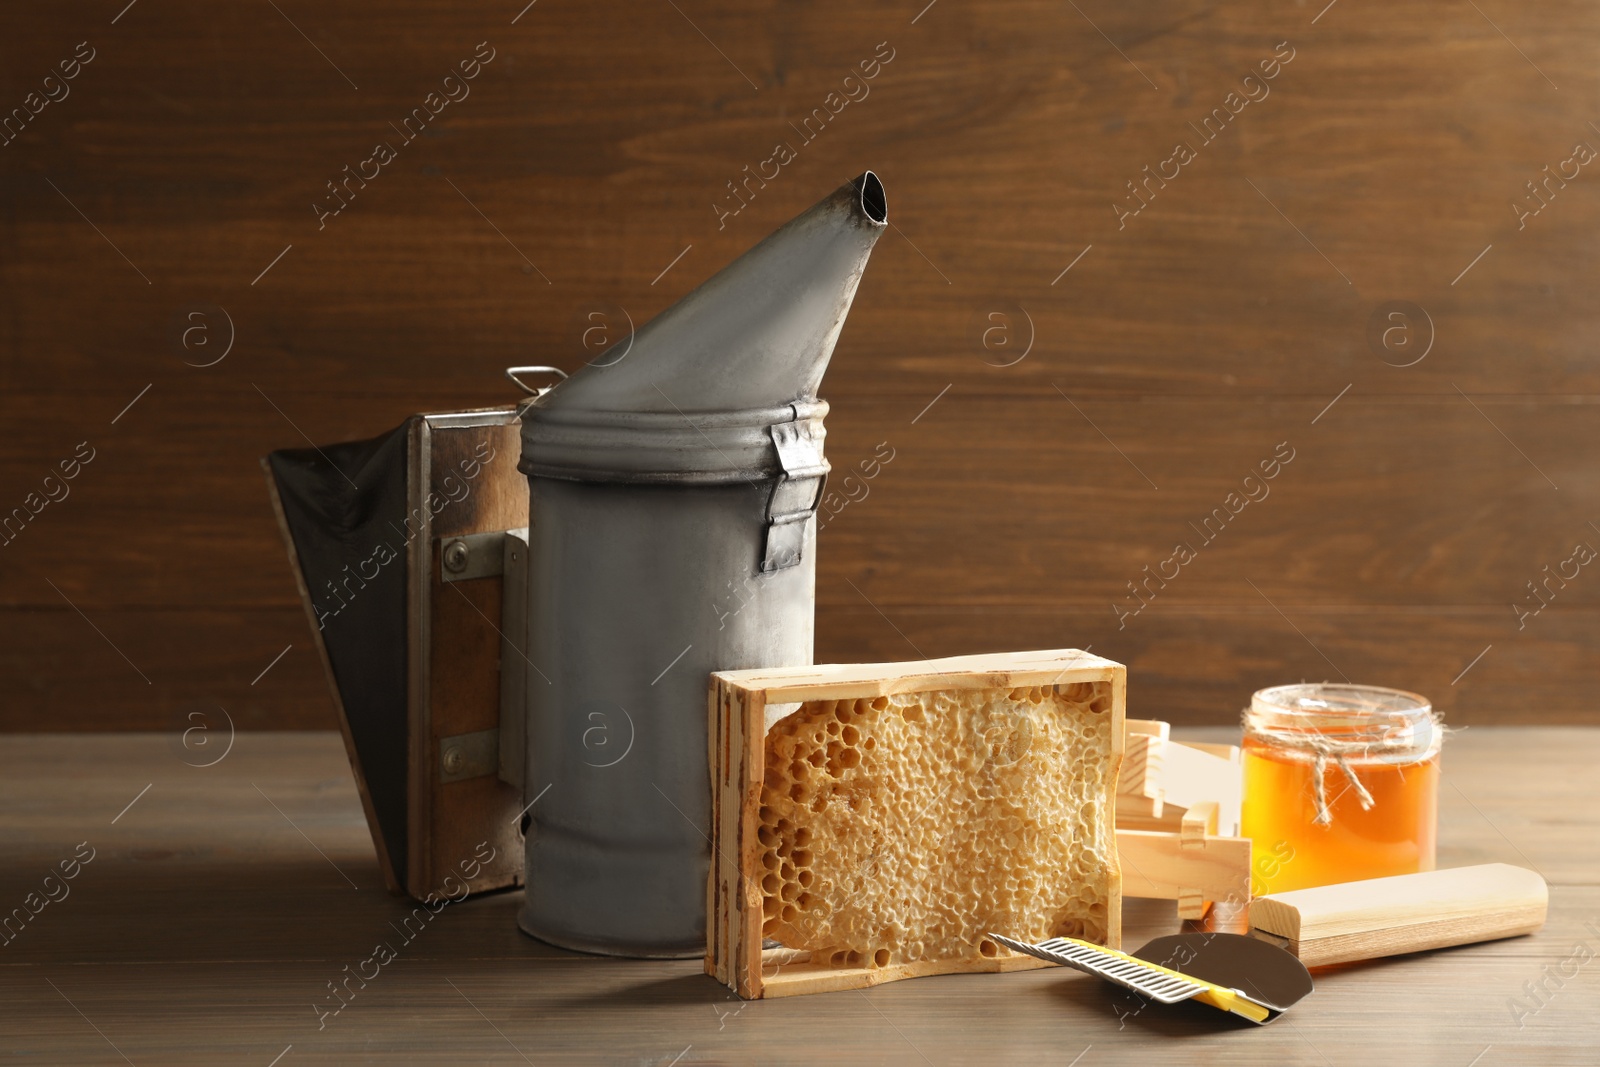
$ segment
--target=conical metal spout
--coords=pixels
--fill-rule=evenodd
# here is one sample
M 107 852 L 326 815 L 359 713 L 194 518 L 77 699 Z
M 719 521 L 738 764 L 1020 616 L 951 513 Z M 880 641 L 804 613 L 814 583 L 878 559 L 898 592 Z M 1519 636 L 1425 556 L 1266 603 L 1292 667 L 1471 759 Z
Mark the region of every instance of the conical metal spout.
M 872 249 L 887 223 L 884 187 L 868 170 L 766 238 L 688 295 L 549 392 L 534 407 L 536 411 L 592 411 L 681 414 L 755 409 L 814 399 Z

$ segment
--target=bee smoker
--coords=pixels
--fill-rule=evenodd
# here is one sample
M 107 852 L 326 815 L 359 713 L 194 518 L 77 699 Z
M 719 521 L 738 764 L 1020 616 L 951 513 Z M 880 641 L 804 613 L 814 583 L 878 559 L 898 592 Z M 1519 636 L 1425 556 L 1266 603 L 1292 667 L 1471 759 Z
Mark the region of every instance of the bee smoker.
M 707 747 L 707 677 L 712 671 L 812 663 L 815 580 L 815 510 L 829 466 L 823 452 L 825 404 L 817 392 L 869 255 L 887 221 L 885 193 L 877 177 L 868 171 L 778 230 L 659 316 L 531 403 L 523 413 L 520 470 L 529 481 L 527 600 L 525 903 L 518 921 L 524 932 L 559 946 L 614 955 L 657 957 L 699 956 L 705 947 L 710 811 Z

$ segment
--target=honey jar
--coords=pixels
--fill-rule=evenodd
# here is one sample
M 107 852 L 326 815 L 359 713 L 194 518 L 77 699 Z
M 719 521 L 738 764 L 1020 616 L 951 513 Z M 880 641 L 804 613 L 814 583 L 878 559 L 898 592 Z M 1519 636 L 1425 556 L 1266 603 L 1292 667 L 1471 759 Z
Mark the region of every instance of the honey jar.
M 1411 692 L 1379 687 L 1327 683 L 1278 686 L 1256 692 L 1244 716 L 1244 758 L 1243 833 L 1254 841 L 1253 895 L 1357 880 L 1434 870 L 1436 858 L 1438 793 L 1442 728 L 1427 699 Z

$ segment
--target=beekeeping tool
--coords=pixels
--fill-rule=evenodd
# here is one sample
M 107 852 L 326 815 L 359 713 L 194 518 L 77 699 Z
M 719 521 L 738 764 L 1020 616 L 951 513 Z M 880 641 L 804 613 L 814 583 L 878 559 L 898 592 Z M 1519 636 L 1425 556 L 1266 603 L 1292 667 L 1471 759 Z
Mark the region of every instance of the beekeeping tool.
M 1539 873 L 1517 866 L 1495 863 L 1329 885 L 1262 896 L 1250 904 L 1250 933 L 1292 953 L 1308 966 L 1326 965 L 1534 933 L 1546 920 L 1549 890 Z
M 526 840 L 527 893 L 518 923 L 529 934 L 565 947 L 620 955 L 691 956 L 705 951 L 705 889 L 710 866 L 706 688 L 711 671 L 809 664 L 813 653 L 815 511 L 828 467 L 823 451 L 825 403 L 816 394 L 871 250 L 887 224 L 884 189 L 868 171 L 777 231 L 656 318 L 537 399 L 523 414 L 521 470 L 529 477 L 528 660 L 538 671 L 526 681 L 526 794 L 537 795 Z M 596 752 L 597 728 L 604 728 L 608 748 Z
M 1313 983 L 1303 964 L 1279 948 L 1243 935 L 1219 933 L 1193 933 L 1159 937 L 1131 955 L 1072 938 L 1057 937 L 1033 945 L 990 932 L 989 937 L 1013 951 L 1089 973 L 1166 1005 L 1192 999 L 1264 1026 L 1312 991 Z
M 710 812 L 705 691 L 711 670 L 807 665 L 812 659 L 817 506 L 828 470 L 819 387 L 872 247 L 887 225 L 885 192 L 868 171 L 787 224 L 651 321 L 566 379 L 515 408 L 421 416 L 375 441 L 272 454 L 268 478 L 389 885 L 418 897 L 436 893 L 461 863 L 494 848 L 493 864 L 470 863 L 472 891 L 528 882 L 520 926 L 563 947 L 632 956 L 694 956 L 704 951 Z M 471 477 L 454 468 L 483 451 Z M 382 563 L 370 554 L 380 539 L 392 544 Z

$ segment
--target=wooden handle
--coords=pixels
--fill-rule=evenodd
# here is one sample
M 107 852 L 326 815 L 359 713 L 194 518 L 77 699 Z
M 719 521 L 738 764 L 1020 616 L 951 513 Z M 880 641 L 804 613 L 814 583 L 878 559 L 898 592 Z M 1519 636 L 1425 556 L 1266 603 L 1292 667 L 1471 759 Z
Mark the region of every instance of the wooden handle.
M 1482 865 L 1345 883 L 1263 896 L 1250 905 L 1251 934 L 1286 948 L 1310 967 L 1509 937 L 1532 932 L 1544 925 L 1549 895 L 1544 879 L 1532 870 L 1504 864 Z

